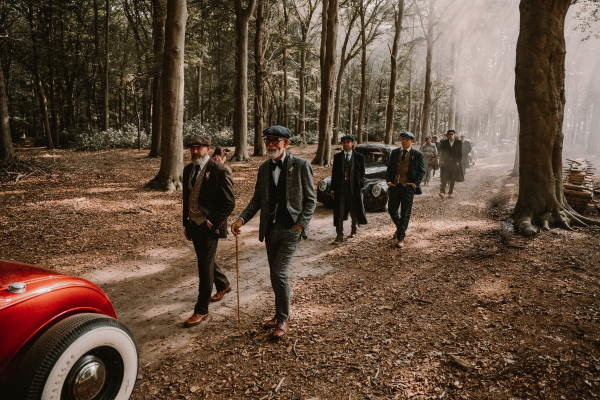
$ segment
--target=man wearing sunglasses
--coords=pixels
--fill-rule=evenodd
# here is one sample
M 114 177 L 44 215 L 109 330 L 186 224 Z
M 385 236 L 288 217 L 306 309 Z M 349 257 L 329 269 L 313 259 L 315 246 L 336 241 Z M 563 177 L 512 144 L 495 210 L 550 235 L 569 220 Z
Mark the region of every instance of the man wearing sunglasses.
M 271 282 L 275 297 L 275 315 L 262 323 L 264 329 L 272 329 L 271 335 L 275 340 L 283 337 L 289 330 L 288 322 L 290 311 L 291 287 L 289 280 L 289 264 L 301 237 L 306 237 L 307 227 L 316 207 L 316 195 L 313 182 L 312 169 L 309 162 L 286 152 L 291 134 L 288 128 L 276 125 L 265 129 L 263 133 L 269 159 L 260 165 L 253 196 L 246 208 L 232 225 L 231 230 L 234 235 L 240 235 L 242 226 L 246 223 L 260 210 L 259 240 L 265 242 L 269 265 Z

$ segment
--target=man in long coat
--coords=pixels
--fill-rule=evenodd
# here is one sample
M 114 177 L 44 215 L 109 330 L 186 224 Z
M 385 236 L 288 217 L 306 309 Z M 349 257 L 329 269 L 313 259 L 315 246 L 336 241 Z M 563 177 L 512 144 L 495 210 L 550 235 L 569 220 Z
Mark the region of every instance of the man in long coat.
M 456 138 L 456 131 L 452 129 L 447 131 L 446 136 L 447 138 L 441 141 L 439 150 L 441 175 L 440 173 L 441 182 L 439 195 L 442 200 L 445 196 L 447 184 L 449 186 L 448 198 L 451 198 L 454 190 L 455 182 L 462 182 L 464 178 L 462 167 L 462 142 Z
M 343 150 L 335 155 L 333 162 L 331 185 L 334 196 L 334 208 L 333 221 L 337 234 L 335 242 L 343 242 L 344 238 L 343 231 L 344 229 L 343 224 L 350 214 L 351 220 L 351 238 L 357 234 L 357 225 L 367 224 L 366 215 L 362 195 L 362 190 L 365 180 L 365 163 L 364 156 L 358 152 L 354 151 L 356 140 L 354 136 L 350 135 L 346 135 L 341 138 Z

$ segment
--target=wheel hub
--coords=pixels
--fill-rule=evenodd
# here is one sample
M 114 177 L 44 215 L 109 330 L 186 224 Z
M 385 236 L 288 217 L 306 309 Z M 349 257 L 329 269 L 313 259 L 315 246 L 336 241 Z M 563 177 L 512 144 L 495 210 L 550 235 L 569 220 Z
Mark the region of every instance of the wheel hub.
M 106 367 L 102 360 L 93 355 L 89 355 L 82 360 L 83 361 L 75 372 L 71 385 L 72 393 L 74 400 L 93 400 L 102 390 L 106 381 Z

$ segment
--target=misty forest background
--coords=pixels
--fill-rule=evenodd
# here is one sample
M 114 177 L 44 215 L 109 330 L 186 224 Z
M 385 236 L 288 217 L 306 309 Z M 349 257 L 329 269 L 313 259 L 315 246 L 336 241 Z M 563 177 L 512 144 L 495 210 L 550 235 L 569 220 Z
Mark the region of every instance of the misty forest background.
M 561 0 L 548 4 L 540 0 L 451 1 L 447 0 L 190 0 L 186 1 L 148 0 L 17 0 L 0 4 L 0 110 L 2 118 L 2 161 L 6 166 L 16 158 L 12 143 L 79 150 L 98 150 L 123 147 L 147 149 L 151 157 L 162 156 L 161 168 L 151 185 L 163 189 L 178 189 L 182 165 L 182 139 L 193 134 L 209 134 L 215 145 L 235 146 L 235 161 L 265 154 L 258 132 L 272 124 L 286 125 L 294 132 L 293 143 L 318 144 L 314 164 L 328 165 L 340 134 L 355 134 L 359 142 L 376 141 L 393 143 L 404 129 L 415 133 L 418 141 L 453 128 L 473 141 L 481 153 L 510 148 L 516 151 L 520 127 L 522 136 L 535 131 L 533 143 L 549 140 L 551 150 L 521 140 L 521 155 L 539 150 L 553 161 L 553 152 L 565 149 L 573 154 L 592 155 L 600 154 L 600 80 L 598 76 L 598 2 Z M 532 186 L 542 199 L 535 204 L 516 204 L 524 233 L 531 232 L 529 224 L 546 225 L 540 215 L 553 214 L 553 223 L 564 222 L 564 203 L 560 189 Z M 527 89 L 515 82 L 515 64 L 523 82 L 532 81 L 527 74 L 555 74 L 556 82 Z M 549 132 L 541 132 L 535 121 L 524 124 L 525 113 L 551 121 Z M 560 175 L 561 166 L 539 159 L 549 180 Z M 547 96 L 550 114 L 541 107 L 532 113 L 525 111 L 539 96 Z M 547 48 L 536 47 L 536 37 L 550 37 Z M 538 71 L 517 60 L 519 56 L 539 65 Z M 525 176 L 526 182 L 540 181 L 536 177 Z M 548 66 L 539 56 L 548 55 Z

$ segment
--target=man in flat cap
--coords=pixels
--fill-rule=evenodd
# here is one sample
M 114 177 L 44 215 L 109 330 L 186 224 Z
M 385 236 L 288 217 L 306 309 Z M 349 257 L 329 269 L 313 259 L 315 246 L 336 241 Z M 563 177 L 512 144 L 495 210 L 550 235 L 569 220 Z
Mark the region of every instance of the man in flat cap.
M 400 135 L 401 147 L 392 151 L 388 165 L 387 172 L 387 183 L 389 188 L 388 211 L 396 227 L 395 237 L 397 248 L 402 248 L 411 213 L 414 195 L 422 194 L 420 186 L 421 181 L 425 173 L 425 168 L 423 154 L 417 150 L 412 148 L 415 138 L 411 132 L 402 132 Z M 400 216 L 398 211 L 400 207 Z
M 331 185 L 334 195 L 334 209 L 333 220 L 337 235 L 334 242 L 343 242 L 344 238 L 343 231 L 344 229 L 343 224 L 350 213 L 351 221 L 351 238 L 357 234 L 357 224 L 367 224 L 366 215 L 363 202 L 362 193 L 362 189 L 365 179 L 365 163 L 364 156 L 354 150 L 356 140 L 354 136 L 350 135 L 346 135 L 341 138 L 341 142 L 343 150 L 334 155 L 333 163 Z
M 301 237 L 306 237 L 307 227 L 316 207 L 316 196 L 313 183 L 312 169 L 309 162 L 287 152 L 291 133 L 288 128 L 281 126 L 273 126 L 262 131 L 269 159 L 260 165 L 253 196 L 248 205 L 232 225 L 231 230 L 236 235 L 241 234 L 241 227 L 245 224 L 260 210 L 259 240 L 265 242 L 269 265 L 271 282 L 275 297 L 275 315 L 262 323 L 264 329 L 271 329 L 271 338 L 278 339 L 287 334 L 289 327 L 288 322 L 290 311 L 291 287 L 289 281 L 289 264 Z
M 440 177 L 441 181 L 439 197 L 443 199 L 445 196 L 446 190 L 446 186 L 449 185 L 448 197 L 452 198 L 455 182 L 462 182 L 464 178 L 462 167 L 462 142 L 456 138 L 456 134 L 455 130 L 451 129 L 446 132 L 446 139 L 443 139 L 440 143 L 439 153 L 440 157 Z
M 209 301 L 220 301 L 231 289 L 230 283 L 215 261 L 218 239 L 227 237 L 227 219 L 233 210 L 235 203 L 231 170 L 222 163 L 216 162 L 209 156 L 210 138 L 203 136 L 194 136 L 188 141 L 192 162 L 185 167 L 183 173 L 183 222 L 185 237 L 193 242 L 197 258 L 199 277 L 199 291 L 193 314 L 183 323 L 187 328 L 199 324 L 207 319 L 209 315 L 208 311 Z M 213 283 L 216 287 L 217 293 L 211 297 Z

